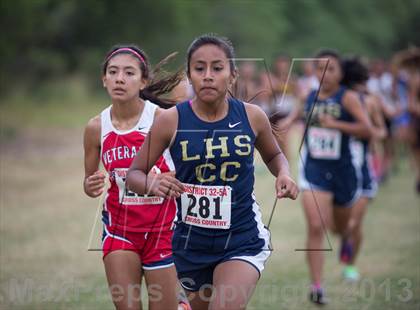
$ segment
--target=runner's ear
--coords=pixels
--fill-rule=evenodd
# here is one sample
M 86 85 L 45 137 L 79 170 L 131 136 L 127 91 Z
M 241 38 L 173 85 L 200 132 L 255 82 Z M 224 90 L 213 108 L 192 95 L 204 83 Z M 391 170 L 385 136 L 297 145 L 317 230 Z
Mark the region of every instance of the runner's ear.
M 236 81 L 239 75 L 239 74 L 236 68 L 234 68 L 236 69 L 232 71 L 230 82 L 230 86 L 233 86 L 231 85 L 235 84 Z

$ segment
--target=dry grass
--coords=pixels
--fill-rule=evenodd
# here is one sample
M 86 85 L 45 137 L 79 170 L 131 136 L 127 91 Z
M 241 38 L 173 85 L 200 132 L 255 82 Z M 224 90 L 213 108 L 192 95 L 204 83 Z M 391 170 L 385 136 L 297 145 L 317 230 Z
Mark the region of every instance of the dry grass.
M 1 156 L 0 259 L 0 309 L 113 309 L 107 291 L 100 252 L 87 251 L 92 225 L 97 224 L 92 247 L 99 245 L 100 233 L 100 224 L 94 221 L 99 201 L 90 199 L 83 194 L 81 184 L 83 175 L 82 152 L 82 130 L 79 124 L 68 129 L 58 126 L 53 130 L 34 127 L 30 130 L 20 128 L 16 136 L 2 141 Z M 337 261 L 337 240 L 332 237 L 333 251 L 326 253 L 325 279 L 331 304 L 324 309 L 419 309 L 420 297 L 419 279 L 420 233 L 419 199 L 412 191 L 413 178 L 409 173 L 409 166 L 404 163 L 402 171 L 382 187 L 378 197 L 369 208 L 365 224 L 366 241 L 358 263 L 364 278 L 358 285 L 350 285 L 341 281 L 341 268 Z M 274 250 L 248 309 L 312 309 L 307 300 L 308 277 L 304 254 L 294 249 L 303 247 L 305 240 L 305 223 L 299 202 L 279 201 L 271 227 Z M 256 193 L 262 208 L 264 221 L 267 221 L 273 202 L 273 179 L 258 163 Z

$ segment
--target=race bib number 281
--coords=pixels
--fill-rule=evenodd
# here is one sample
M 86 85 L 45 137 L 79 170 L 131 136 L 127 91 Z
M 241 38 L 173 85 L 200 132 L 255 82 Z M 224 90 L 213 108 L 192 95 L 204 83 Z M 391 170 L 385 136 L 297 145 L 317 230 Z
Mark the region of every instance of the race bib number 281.
M 201 227 L 213 229 L 229 229 L 231 222 L 231 187 L 227 186 L 207 186 L 192 184 L 183 184 L 185 190 L 181 197 L 182 221 L 188 224 Z

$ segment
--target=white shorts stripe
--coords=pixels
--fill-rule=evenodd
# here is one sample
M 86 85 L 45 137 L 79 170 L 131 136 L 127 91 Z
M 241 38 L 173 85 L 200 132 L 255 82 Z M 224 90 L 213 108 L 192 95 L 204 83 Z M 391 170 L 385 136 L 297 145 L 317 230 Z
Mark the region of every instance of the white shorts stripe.
M 173 262 L 168 264 L 163 265 L 153 266 L 144 266 L 143 264 L 142 268 L 145 270 L 155 270 L 167 268 L 175 265 L 174 264 Z
M 110 233 L 104 224 L 104 228 L 106 235 L 106 236 L 103 241 L 103 244 L 107 237 L 109 237 L 114 238 L 119 240 L 127 242 L 131 244 L 133 244 L 132 242 L 127 239 L 124 238 Z
M 260 253 L 254 256 L 233 256 L 228 260 L 234 260 L 236 259 L 246 261 L 253 265 L 259 271 L 260 275 L 264 269 L 266 262 L 271 254 L 270 241 L 270 233 L 268 229 L 264 225 L 262 221 L 261 214 L 259 206 L 256 201 L 254 192 L 252 195 L 254 202 L 252 206 L 252 209 L 255 215 L 254 220 L 256 221 L 258 232 L 259 232 L 258 237 L 265 241 Z

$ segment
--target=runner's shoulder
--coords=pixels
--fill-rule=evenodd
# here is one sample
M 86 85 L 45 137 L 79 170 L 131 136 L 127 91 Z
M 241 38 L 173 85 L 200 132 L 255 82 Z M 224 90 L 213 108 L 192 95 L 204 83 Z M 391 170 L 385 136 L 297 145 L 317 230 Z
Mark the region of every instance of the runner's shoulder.
M 100 135 L 101 127 L 101 116 L 99 115 L 97 115 L 95 116 L 89 120 L 85 128 L 85 134 L 94 135 Z

